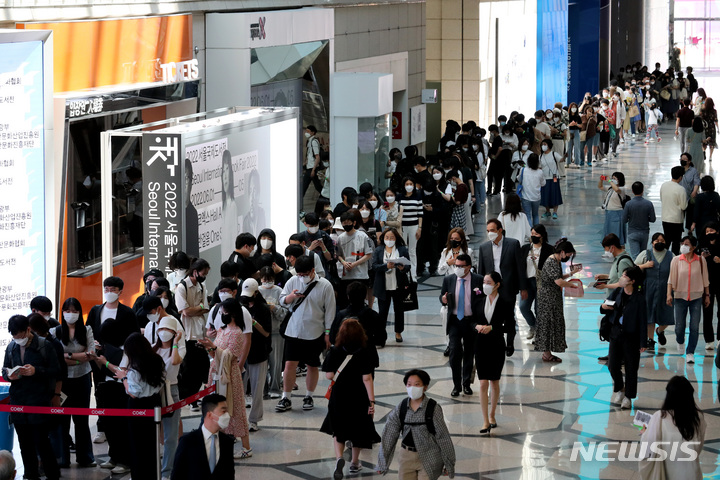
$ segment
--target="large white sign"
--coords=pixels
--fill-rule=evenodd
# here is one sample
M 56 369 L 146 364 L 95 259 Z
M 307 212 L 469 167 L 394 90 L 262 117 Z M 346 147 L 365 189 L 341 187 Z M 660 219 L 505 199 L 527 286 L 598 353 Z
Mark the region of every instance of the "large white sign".
M 410 142 L 413 146 L 426 141 L 426 104 L 422 104 L 410 108 Z
M 0 351 L 4 350 L 10 339 L 7 329 L 7 321 L 13 314 L 28 314 L 30 301 L 35 295 L 45 295 L 45 233 L 44 130 L 43 43 L 39 41 L 0 44 L 0 313 Z

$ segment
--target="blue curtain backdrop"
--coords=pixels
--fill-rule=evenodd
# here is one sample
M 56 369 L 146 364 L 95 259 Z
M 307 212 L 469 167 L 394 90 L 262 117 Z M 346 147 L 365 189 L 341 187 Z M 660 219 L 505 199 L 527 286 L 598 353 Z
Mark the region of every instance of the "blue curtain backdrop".
M 600 0 L 571 0 L 568 5 L 567 40 L 567 103 L 581 101 L 585 93 L 589 91 L 593 94 L 599 92 L 600 35 Z M 542 4 L 546 0 L 540 0 Z M 537 14 L 540 15 L 540 7 Z

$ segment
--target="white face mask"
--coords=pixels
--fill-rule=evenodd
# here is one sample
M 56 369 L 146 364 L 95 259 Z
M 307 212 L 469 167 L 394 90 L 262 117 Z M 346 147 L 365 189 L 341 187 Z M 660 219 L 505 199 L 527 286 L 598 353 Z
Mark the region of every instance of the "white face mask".
M 322 165 L 327 168 L 328 166 L 329 168 L 329 162 L 322 162 Z
M 161 303 L 163 307 L 163 309 L 167 309 L 167 308 L 169 304 L 169 299 L 165 298 L 161 298 Z
M 395 240 L 385 240 L 385 246 L 390 248 L 394 247 L 394 246 L 396 242 Z
M 113 303 L 117 301 L 119 297 L 118 293 L 112 292 L 107 292 L 105 293 L 104 294 L 104 299 L 106 303 Z
M 377 200 L 370 200 L 369 202 L 371 206 L 373 209 L 377 208 L 378 202 Z
M 406 185 L 405 187 L 405 191 L 409 193 L 410 193 L 414 190 L 414 186 L 412 185 Z
M 76 323 L 78 321 L 79 317 L 79 313 L 75 312 L 63 312 L 63 318 L 68 325 L 72 325 Z
M 465 267 L 455 266 L 455 275 L 460 278 L 464 277 L 465 275 Z
M 553 118 L 553 114 L 547 114 L 547 119 L 551 120 Z
M 183 278 L 186 276 L 187 272 L 187 270 L 185 269 L 176 269 L 175 272 L 178 278 Z
M 273 245 L 273 241 L 269 239 L 261 239 L 260 242 L 261 247 L 265 250 L 269 250 L 272 246 Z
M 307 231 L 311 234 L 316 234 L 319 230 L 319 226 L 313 226 L 311 227 L 307 227 Z
M 613 259 L 614 257 L 611 251 L 604 251 L 602 257 L 606 259 Z
M 475 144 L 473 145 L 473 149 L 475 152 L 479 151 L 479 145 Z
M 625 287 L 629 284 L 629 280 L 628 278 L 623 276 L 618 280 L 619 285 L 624 288 Z
M 218 417 L 217 422 L 219 428 L 223 430 L 229 426 L 230 421 L 231 417 L 229 413 L 226 412 Z
M 359 205 L 357 204 L 353 204 L 352 207 L 353 209 L 357 209 Z
M 498 235 L 498 233 L 496 232 L 488 232 L 487 235 L 488 239 L 492 242 L 493 242 L 497 239 Z
M 689 253 L 690 253 L 690 246 L 686 245 L 681 245 L 680 248 L 680 253 L 685 255 Z
M 360 210 L 361 217 L 364 219 L 365 219 L 369 218 L 370 214 L 370 211 L 368 210 Z
M 577 112 L 577 108 L 574 107 L 571 109 L 572 113 L 576 113 Z
M 414 167 L 414 171 L 415 173 L 419 173 L 419 171 L 417 167 Z
M 149 322 L 155 323 L 159 321 L 159 313 L 151 314 L 149 313 L 145 316 L 147 316 Z
M 305 132 L 304 134 L 305 138 L 309 139 L 311 136 L 312 135 L 308 132 Z
M 493 292 L 494 286 L 487 284 L 483 284 L 483 293 L 488 296 Z
M 413 400 L 417 400 L 421 398 L 424 394 L 424 387 L 412 386 L 408 386 L 410 387 L 406 387 L 409 398 Z
M 49 314 L 47 315 L 42 315 L 45 320 L 48 321 L 51 319 L 51 315 Z
M 439 181 L 443 176 L 443 175 L 439 173 L 435 173 L 434 175 L 433 173 L 433 178 L 435 181 Z
M 524 152 L 528 150 L 529 146 L 527 144 L 523 144 L 525 145 L 522 145 L 521 150 Z
M 22 347 L 26 346 L 26 345 L 28 341 L 29 340 L 27 336 L 25 338 L 21 339 L 14 339 L 15 343 L 18 345 Z
M 611 182 L 612 184 L 617 185 L 618 183 L 617 179 L 613 178 L 612 177 Z
M 311 283 L 312 280 L 310 276 L 311 275 L 307 275 L 302 277 L 301 276 L 303 283 L 307 285 Z
M 263 287 L 261 288 L 270 289 L 275 285 L 271 282 L 264 282 L 260 285 Z
M 231 298 L 232 298 L 232 294 L 227 292 L 219 292 L 218 295 L 221 302 L 223 302 L 228 299 Z
M 541 147 L 541 150 L 544 152 L 548 150 L 548 146 L 543 144 Z
M 390 204 L 394 203 L 395 201 L 395 197 L 393 196 L 387 196 L 386 199 L 386 201 Z
M 158 336 L 162 342 L 168 342 L 172 340 L 175 335 L 173 332 L 169 331 L 158 331 Z

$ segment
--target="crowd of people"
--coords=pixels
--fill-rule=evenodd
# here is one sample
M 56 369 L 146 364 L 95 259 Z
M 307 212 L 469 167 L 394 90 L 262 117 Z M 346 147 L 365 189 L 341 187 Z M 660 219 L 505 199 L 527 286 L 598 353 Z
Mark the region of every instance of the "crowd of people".
M 638 64 L 625 66 L 600 93 L 587 93 L 581 102 L 535 111 L 530 119 L 514 111 L 486 128 L 449 120 L 436 155 L 420 156 L 415 146 L 389 151 L 387 185 L 347 186 L 335 207 L 322 195 L 314 211 L 303 215 L 304 230 L 280 240 L 272 229 L 238 234 L 228 259 L 218 266 L 178 250 L 169 261 L 168 274 L 156 269 L 144 272 L 145 292 L 131 305 L 124 303 L 124 280 L 114 276 L 103 279 L 104 303 L 92 307 L 86 317 L 77 298 L 64 299 L 56 322 L 49 298 L 34 298 L 29 316 L 15 315 L 7 323 L 13 339 L 6 350 L 3 377 L 11 383 L 10 398 L 13 405 L 89 407 L 93 391 L 97 408 L 149 408 L 168 405 L 199 392 L 206 385 L 216 385 L 216 392 L 188 407 L 202 415 L 201 428 L 183 435 L 180 410 L 163 418 L 162 478 L 232 478 L 233 460 L 252 458 L 251 433 L 259 430 L 264 414 L 263 402 L 274 398 L 277 415 L 291 411 L 299 377 L 305 377 L 302 410 L 314 409 L 320 370 L 331 383 L 327 415 L 319 429 L 334 438 L 335 480 L 345 476 L 344 448 L 352 447 L 349 473 L 361 471 L 360 451 L 381 444 L 376 471 L 387 473 L 398 443 L 399 478 L 437 478 L 444 473 L 454 476 L 455 451 L 440 405 L 425 394 L 432 379 L 421 368 L 408 371 L 403 380 L 408 396 L 390 414 L 381 436 L 376 430 L 374 373 L 380 365 L 378 350 L 386 346 L 391 303 L 394 340 L 403 343 L 404 312 L 417 308 L 416 282 L 424 276 L 444 276 L 439 301 L 453 385 L 450 396 L 472 395 L 473 376 L 478 375 L 483 422 L 479 433 L 486 434 L 499 427 L 495 416 L 505 360 L 515 352 L 517 302 L 540 362 L 558 363 L 567 348 L 563 299 L 578 287 L 575 246 L 565 236 L 552 242 L 542 221 L 554 222 L 563 203 L 560 180 L 569 169 L 607 163 L 640 133 L 659 142 L 658 124 L 676 120 L 676 135 L 682 136 L 681 159 L 660 191 L 663 231 L 648 237 L 657 216 L 641 182 L 633 182 L 629 193 L 622 171 L 598 178 L 598 188 L 604 192 L 604 256 L 612 262 L 608 273 L 596 275 L 594 287 L 609 291 L 601 309 L 600 336 L 609 342 L 606 360 L 614 386 L 611 402 L 628 409 L 636 397 L 640 353 L 666 344 L 665 328 L 674 326 L 678 349 L 691 364 L 698 341 L 701 309 L 706 350 L 720 347 L 720 329 L 714 333 L 713 307 L 720 288 L 720 200 L 711 177 L 704 174 L 704 154 L 711 162 L 718 120 L 712 101 L 689 73 L 654 70 Z M 153 419 L 100 416 L 97 435 L 92 441 L 87 416 L 57 417 L 12 412 L 27 478 L 38 478 L 38 457 L 48 479 L 55 479 L 70 462 L 72 451 L 79 467 L 96 466 L 92 443 L 108 442 L 108 460 L 99 466 L 119 475 L 130 471 L 134 480 L 157 477 L 147 466 L 156 464 Z M 645 436 L 677 431 L 684 440 L 703 439 L 705 425 L 686 378 L 671 379 L 662 413 L 653 417 Z M 505 193 L 503 212 L 485 223 L 485 233 L 477 231 L 472 216 L 484 208 L 487 197 Z M 308 158 L 322 160 L 313 127 L 308 129 Z M 219 267 L 221 279 L 216 286 L 206 284 L 210 269 Z M 468 246 L 470 235 L 488 237 L 475 251 Z M 314 171 L 303 179 L 305 190 L 316 181 Z

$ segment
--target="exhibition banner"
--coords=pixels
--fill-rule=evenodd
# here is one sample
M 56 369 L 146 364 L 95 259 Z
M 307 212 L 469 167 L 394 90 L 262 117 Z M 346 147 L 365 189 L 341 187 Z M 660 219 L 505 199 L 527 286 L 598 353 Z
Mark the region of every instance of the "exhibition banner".
M 43 41 L 32 41 L 0 44 L 0 310 L 3 314 L 0 320 L 0 349 L 4 350 L 11 338 L 7 330 L 7 321 L 14 314 L 29 314 L 29 300 L 38 295 L 45 295 L 46 266 L 45 251 L 46 234 L 45 229 L 45 175 L 44 168 L 45 152 L 44 131 L 45 127 L 44 100 Z

